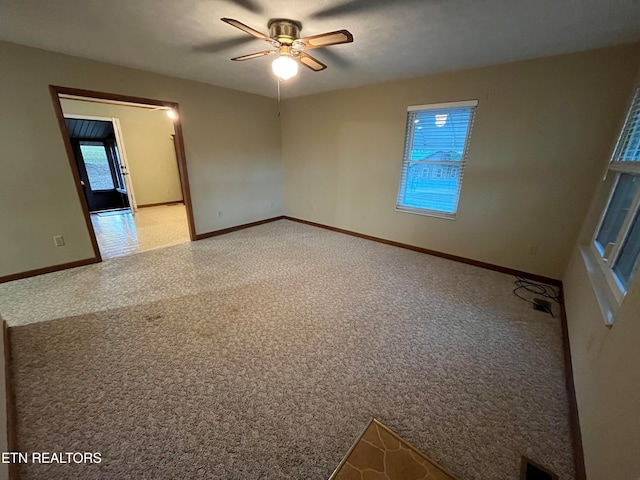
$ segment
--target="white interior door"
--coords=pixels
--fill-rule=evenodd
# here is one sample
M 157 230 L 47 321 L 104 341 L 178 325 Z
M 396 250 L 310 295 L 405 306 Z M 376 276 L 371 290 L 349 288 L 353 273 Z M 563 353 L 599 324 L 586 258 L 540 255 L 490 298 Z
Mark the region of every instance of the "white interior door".
M 128 199 L 132 214 L 135 214 L 137 210 L 137 206 L 128 165 L 125 147 L 120 123 L 118 118 L 113 117 L 112 121 L 115 133 L 121 172 L 125 181 Z

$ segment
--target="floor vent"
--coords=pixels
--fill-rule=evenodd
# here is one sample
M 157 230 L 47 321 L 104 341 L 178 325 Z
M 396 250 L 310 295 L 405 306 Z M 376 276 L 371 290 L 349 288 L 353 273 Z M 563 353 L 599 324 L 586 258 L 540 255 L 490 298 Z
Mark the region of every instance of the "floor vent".
M 543 311 L 541 312 L 551 313 L 551 303 L 548 301 L 538 298 L 534 298 L 533 303 L 533 308 L 536 310 Z
M 521 480 L 558 480 L 558 476 L 553 473 L 547 469 L 543 467 L 529 459 L 523 456 L 521 464 Z

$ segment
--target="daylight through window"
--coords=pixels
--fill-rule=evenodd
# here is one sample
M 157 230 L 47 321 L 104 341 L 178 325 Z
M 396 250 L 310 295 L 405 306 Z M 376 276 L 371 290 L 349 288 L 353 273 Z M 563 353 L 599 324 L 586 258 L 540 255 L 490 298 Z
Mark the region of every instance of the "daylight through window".
M 455 218 L 459 199 L 467 152 L 477 100 L 432 105 L 412 106 L 408 107 L 405 147 L 397 203 L 398 210 L 450 218 Z
M 104 142 L 95 142 L 81 141 L 80 146 L 82 155 L 86 168 L 91 190 L 95 191 L 106 190 L 110 190 L 115 188 L 114 182 L 105 147 Z

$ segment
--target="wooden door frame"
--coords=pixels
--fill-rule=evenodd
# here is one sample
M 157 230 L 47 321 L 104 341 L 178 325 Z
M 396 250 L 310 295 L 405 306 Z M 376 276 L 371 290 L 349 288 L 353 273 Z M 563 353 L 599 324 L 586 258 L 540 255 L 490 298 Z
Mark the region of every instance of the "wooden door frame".
M 67 129 L 59 95 L 67 95 L 120 102 L 132 103 L 171 108 L 177 114 L 174 120 L 175 136 L 177 141 L 175 149 L 177 156 L 184 203 L 186 208 L 190 239 L 192 241 L 196 240 L 195 224 L 191 198 L 183 136 L 179 106 L 177 102 L 166 101 L 74 88 L 54 85 L 49 85 L 50 94 L 52 98 L 54 109 L 63 139 L 70 167 L 73 175 L 77 193 L 84 215 L 86 224 L 92 243 L 96 262 L 102 261 L 96 237 L 91 220 L 88 205 L 80 184 L 80 175 L 75 161 L 72 147 Z

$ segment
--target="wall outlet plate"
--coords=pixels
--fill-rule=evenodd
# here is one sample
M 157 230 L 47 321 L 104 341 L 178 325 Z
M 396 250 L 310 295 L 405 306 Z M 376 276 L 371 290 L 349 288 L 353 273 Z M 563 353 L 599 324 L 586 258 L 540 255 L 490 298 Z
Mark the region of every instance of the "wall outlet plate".
M 61 236 L 55 236 L 53 237 L 54 243 L 57 246 L 63 246 L 65 245 L 65 241 L 63 236 L 59 235 Z

